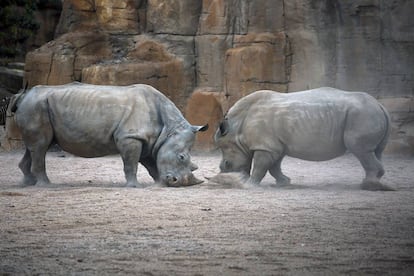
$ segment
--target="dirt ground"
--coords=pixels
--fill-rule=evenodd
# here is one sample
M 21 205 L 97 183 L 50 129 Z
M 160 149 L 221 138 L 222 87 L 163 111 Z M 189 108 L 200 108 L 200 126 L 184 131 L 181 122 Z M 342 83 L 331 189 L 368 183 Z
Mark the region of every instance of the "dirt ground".
M 260 188 L 249 190 L 206 182 L 197 186 L 182 188 L 167 188 L 155 186 L 143 167 L 139 167 L 139 178 L 148 186 L 142 189 L 125 188 L 121 160 L 116 156 L 93 159 L 78 158 L 61 152 L 50 152 L 47 157 L 48 174 L 53 184 L 49 187 L 20 187 L 21 174 L 17 167 L 23 151 L 0 153 L 0 275 L 112 275 L 116 274 L 145 275 L 408 275 L 414 275 L 414 159 L 392 156 L 384 156 L 386 174 L 382 181 L 397 190 L 393 192 L 373 192 L 360 190 L 358 186 L 364 174 L 356 159 L 349 155 L 327 162 L 307 162 L 288 157 L 281 166 L 292 179 L 293 186 L 281 188 L 273 187 L 273 179 L 267 175 Z M 198 154 L 192 158 L 201 168 L 195 172 L 198 178 L 213 176 L 218 172 L 219 154 Z

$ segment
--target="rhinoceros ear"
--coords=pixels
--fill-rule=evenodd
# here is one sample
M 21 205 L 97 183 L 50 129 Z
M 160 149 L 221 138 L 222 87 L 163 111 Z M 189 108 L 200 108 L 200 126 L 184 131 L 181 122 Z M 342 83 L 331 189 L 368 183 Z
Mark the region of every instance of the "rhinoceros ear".
M 220 123 L 219 128 L 220 134 L 221 136 L 225 136 L 228 133 L 229 129 L 229 125 L 227 119 L 225 119 Z
M 208 130 L 209 127 L 207 123 L 206 125 L 202 126 L 192 126 L 192 131 L 195 133 L 200 131 L 203 132 L 207 130 Z

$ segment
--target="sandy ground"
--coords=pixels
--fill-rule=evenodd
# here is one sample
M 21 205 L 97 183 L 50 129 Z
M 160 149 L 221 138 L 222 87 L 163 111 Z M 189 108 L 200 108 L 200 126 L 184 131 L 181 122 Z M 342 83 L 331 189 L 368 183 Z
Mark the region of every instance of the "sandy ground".
M 384 156 L 386 172 L 382 182 L 398 190 L 394 192 L 373 192 L 359 190 L 358 183 L 362 180 L 363 172 L 355 158 L 349 155 L 327 162 L 309 162 L 287 158 L 281 166 L 294 184 L 288 188 L 272 187 L 273 179 L 267 175 L 260 188 L 251 190 L 232 188 L 206 182 L 197 186 L 182 188 L 164 188 L 155 186 L 143 167 L 139 169 L 139 177 L 148 187 L 143 189 L 125 188 L 121 160 L 117 156 L 93 159 L 84 159 L 57 152 L 48 153 L 47 162 L 49 176 L 53 184 L 49 187 L 20 187 L 21 174 L 16 165 L 24 153 L 0 153 L 0 275 L 112 275 L 116 274 L 149 275 L 414 275 L 414 159 L 391 156 Z M 216 154 L 195 154 L 192 159 L 201 167 L 195 174 L 200 178 L 217 174 L 220 156 Z

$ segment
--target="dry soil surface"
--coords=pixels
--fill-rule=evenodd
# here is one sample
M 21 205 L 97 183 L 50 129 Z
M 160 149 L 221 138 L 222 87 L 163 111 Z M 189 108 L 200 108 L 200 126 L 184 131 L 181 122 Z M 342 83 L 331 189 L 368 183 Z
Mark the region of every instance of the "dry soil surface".
M 391 156 L 384 156 L 386 174 L 382 181 L 397 190 L 392 192 L 373 192 L 360 190 L 358 185 L 364 173 L 354 157 L 349 155 L 327 162 L 309 162 L 287 158 L 281 166 L 291 178 L 293 186 L 281 188 L 275 187 L 271 176 L 267 175 L 259 189 L 239 189 L 237 184 L 223 185 L 206 182 L 197 186 L 182 188 L 167 188 L 154 185 L 144 168 L 140 166 L 139 177 L 146 184 L 146 188 L 125 188 L 121 160 L 116 156 L 93 159 L 78 158 L 61 152 L 48 153 L 47 162 L 49 176 L 53 184 L 48 187 L 22 187 L 19 183 L 21 176 L 17 164 L 23 152 L 0 153 L 0 275 L 109 275 L 120 274 L 143 275 L 351 275 L 414 275 L 414 159 Z M 200 168 L 196 173 L 197 177 L 212 176 L 218 172 L 219 154 L 199 154 L 192 156 Z

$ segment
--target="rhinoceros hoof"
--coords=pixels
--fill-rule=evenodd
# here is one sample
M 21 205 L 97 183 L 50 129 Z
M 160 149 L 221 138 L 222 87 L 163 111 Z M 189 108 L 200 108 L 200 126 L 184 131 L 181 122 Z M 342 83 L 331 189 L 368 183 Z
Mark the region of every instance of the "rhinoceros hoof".
M 285 179 L 280 179 L 276 181 L 277 186 L 282 187 L 288 186 L 292 183 L 291 182 L 290 178 L 286 177 Z
M 365 190 L 374 191 L 394 191 L 396 190 L 390 187 L 380 183 L 381 182 L 373 181 L 364 181 L 361 185 L 361 189 Z
M 126 187 L 131 188 L 141 187 L 140 186 L 138 183 L 134 182 L 127 182 Z
M 50 181 L 40 181 L 38 180 L 35 185 L 35 186 L 40 187 L 46 187 L 50 185 Z
M 254 180 L 248 179 L 249 180 L 245 181 L 242 183 L 243 185 L 242 187 L 245 189 L 256 189 L 260 187 L 259 184 L 261 183 Z
M 24 177 L 22 181 L 22 185 L 25 186 L 32 186 L 36 184 L 36 179 L 33 177 Z

